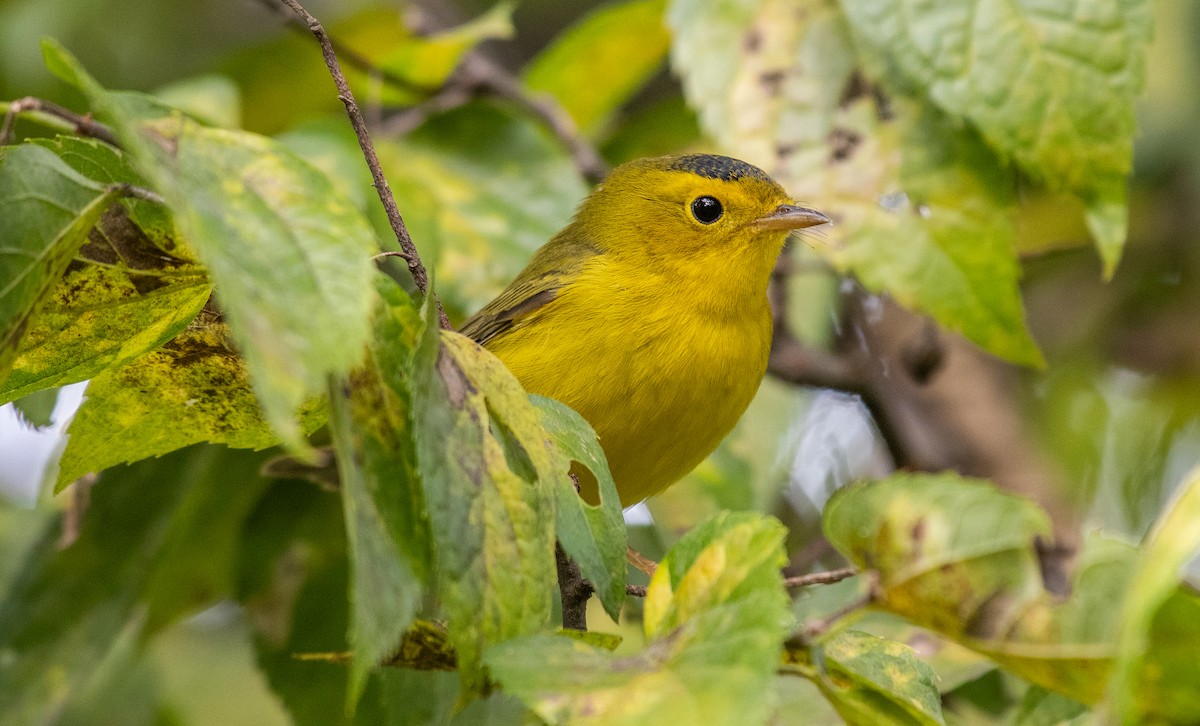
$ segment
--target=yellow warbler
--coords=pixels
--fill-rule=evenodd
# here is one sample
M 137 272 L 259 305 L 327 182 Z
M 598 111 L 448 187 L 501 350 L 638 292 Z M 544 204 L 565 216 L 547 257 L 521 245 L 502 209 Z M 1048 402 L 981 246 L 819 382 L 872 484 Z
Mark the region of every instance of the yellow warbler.
M 702 153 L 636 160 L 616 168 L 580 205 L 572 222 L 541 248 L 509 287 L 462 326 L 462 331 L 499 357 L 529 392 L 557 399 L 579 412 L 596 430 L 624 506 L 631 505 L 677 481 L 703 460 L 732 428 L 753 397 L 765 372 L 773 328 L 766 290 L 773 265 L 790 231 L 829 222 L 823 214 L 794 205 L 783 189 L 759 168 L 732 158 Z M 591 501 L 597 500 L 594 480 L 581 471 L 582 494 Z

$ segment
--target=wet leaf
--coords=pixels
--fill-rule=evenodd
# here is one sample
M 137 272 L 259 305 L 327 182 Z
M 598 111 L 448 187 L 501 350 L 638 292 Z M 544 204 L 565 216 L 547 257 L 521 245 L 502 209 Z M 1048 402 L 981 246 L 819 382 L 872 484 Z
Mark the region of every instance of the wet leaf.
M 925 96 L 947 113 L 970 122 L 1003 158 L 1014 160 L 1026 174 L 1045 181 L 1053 188 L 1074 190 L 1089 206 L 1089 223 L 1109 276 L 1117 262 L 1124 239 L 1124 180 L 1131 167 L 1135 98 L 1142 85 L 1151 21 L 1148 3 L 1135 0 L 1092 0 L 1054 4 L 984 0 L 954 0 L 933 5 L 909 0 L 868 0 L 842 4 L 856 41 L 868 63 L 906 91 Z
M 551 723 L 641 724 L 653 721 L 717 724 L 761 724 L 771 711 L 764 693 L 773 683 L 787 623 L 787 602 L 781 579 L 783 529 L 779 522 L 751 514 L 724 514 L 689 532 L 663 560 L 648 589 L 645 625 L 648 646 L 634 656 L 617 656 L 572 639 L 543 635 L 515 639 L 490 648 L 485 660 L 502 687 L 520 698 L 543 719 Z
M 435 546 L 437 593 L 448 615 L 450 638 L 458 654 L 463 690 L 475 694 L 484 686 L 481 656 L 487 645 L 542 629 L 549 621 L 555 576 L 554 533 L 555 478 L 563 475 L 537 411 L 511 373 L 493 355 L 460 334 L 438 330 L 431 305 L 426 304 L 425 327 L 413 358 L 411 380 L 417 457 Z
M 553 95 L 585 134 L 594 135 L 614 112 L 645 84 L 661 66 L 667 54 L 670 38 L 663 24 L 665 0 L 627 0 L 600 6 L 567 30 L 530 62 L 524 73 L 523 81 L 530 90 Z
M 1200 550 L 1200 470 L 1195 470 L 1185 479 L 1173 501 L 1160 517 L 1150 535 L 1137 572 L 1127 590 L 1117 666 L 1113 680 L 1113 713 L 1123 724 L 1162 723 L 1185 723 L 1194 719 L 1200 704 L 1197 672 L 1193 661 L 1186 656 L 1200 646 L 1200 598 L 1194 586 L 1181 581 L 1186 568 Z
M 47 41 L 43 47 L 47 65 L 61 78 L 83 91 L 98 111 L 106 115 L 139 170 L 164 197 L 182 231 L 208 269 L 272 430 L 294 451 L 308 451 L 295 413 L 305 400 L 324 391 L 325 375 L 345 373 L 359 361 L 359 353 L 367 338 L 371 298 L 373 235 L 367 222 L 326 177 L 275 141 L 245 132 L 207 128 L 143 95 L 106 91 L 62 49 Z
M 996 355 L 1021 364 L 1041 365 L 1041 355 L 1026 329 L 1017 282 L 1019 274 L 1014 248 L 1012 175 L 969 127 L 962 126 L 929 104 L 891 96 L 864 74 L 842 10 L 831 1 L 811 0 L 800 5 L 782 0 L 761 0 L 747 4 L 674 1 L 667 15 L 676 34 L 672 61 L 682 75 L 687 99 L 698 109 L 702 126 L 729 152 L 767 169 L 795 197 L 830 214 L 836 223 L 815 247 L 842 271 L 854 273 L 872 290 L 888 292 L 908 307 L 927 314 Z
M 943 475 L 901 475 L 840 490 L 825 508 L 824 526 L 831 543 L 859 566 L 879 574 L 877 605 L 937 632 L 989 657 L 1027 680 L 1085 703 L 1094 703 L 1102 697 L 1115 646 L 1117 615 L 1111 606 L 1128 587 L 1136 550 L 1125 543 L 1094 537 L 1083 548 L 1069 599 L 1050 593 L 1043 584 L 1035 540 L 1049 536 L 1049 519 L 1033 503 L 998 490 L 987 482 Z
M 104 371 L 89 382 L 84 400 L 68 428 L 68 441 L 59 464 L 56 492 L 88 472 L 164 454 L 198 442 L 221 443 L 234 448 L 263 449 L 279 442 L 265 420 L 249 383 L 243 360 L 233 348 L 227 326 L 211 313 L 203 316 L 165 345 L 121 367 Z M 324 422 L 325 407 L 316 399 L 304 407 L 301 429 L 309 433 Z
M 581 416 L 563 404 L 545 397 L 531 396 L 541 418 L 541 424 L 554 443 L 554 449 L 560 459 L 556 485 L 556 534 L 565 551 L 579 566 L 582 576 L 590 581 L 610 617 L 617 620 L 626 596 L 626 531 L 619 496 L 594 431 Z M 593 506 L 582 499 L 568 474 L 573 462 L 579 462 L 596 478 L 601 503 Z

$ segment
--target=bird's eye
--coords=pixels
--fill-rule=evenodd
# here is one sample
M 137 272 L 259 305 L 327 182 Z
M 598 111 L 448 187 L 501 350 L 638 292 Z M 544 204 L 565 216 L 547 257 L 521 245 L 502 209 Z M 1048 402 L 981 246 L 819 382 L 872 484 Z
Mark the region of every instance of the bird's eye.
M 691 206 L 692 213 L 697 220 L 704 224 L 711 224 L 717 221 L 723 215 L 723 208 L 720 202 L 712 196 L 701 196 L 692 201 Z

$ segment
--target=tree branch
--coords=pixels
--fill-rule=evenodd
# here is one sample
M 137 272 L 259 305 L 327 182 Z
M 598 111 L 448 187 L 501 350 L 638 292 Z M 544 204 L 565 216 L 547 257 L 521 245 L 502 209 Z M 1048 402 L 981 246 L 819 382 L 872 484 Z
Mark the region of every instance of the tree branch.
M 8 110 L 0 127 L 0 146 L 11 143 L 16 117 L 25 114 L 36 115 L 51 125 L 64 128 L 78 135 L 97 139 L 115 148 L 122 148 L 112 130 L 107 126 L 94 120 L 90 114 L 81 115 L 48 101 L 34 97 L 25 97 L 8 103 Z
M 556 561 L 562 609 L 562 622 L 563 628 L 583 631 L 587 631 L 587 604 L 593 592 L 591 584 L 583 578 L 577 565 L 565 552 L 560 543 L 556 543 Z
M 462 106 L 477 96 L 486 95 L 510 101 L 535 118 L 558 139 L 571 155 L 577 170 L 592 183 L 598 183 L 607 175 L 608 167 L 594 146 L 580 134 L 569 114 L 553 97 L 530 94 L 512 73 L 474 49 L 468 52 L 454 73 L 439 87 L 422 86 L 379 67 L 367 58 L 326 35 L 326 39 L 334 51 L 349 64 L 392 85 L 414 93 L 428 95 L 427 99 L 400 112 L 384 123 L 384 134 L 402 134 L 411 131 L 433 115 Z M 311 24 L 287 17 L 284 22 L 290 27 L 306 33 L 311 30 Z M 276 3 L 289 0 L 258 0 L 273 11 L 280 9 Z
M 820 584 L 833 584 L 849 578 L 858 574 L 857 570 L 851 566 L 830 571 L 813 573 L 785 578 L 784 583 L 785 587 L 790 589 Z
M 338 90 L 338 97 L 344 104 L 381 201 L 400 247 L 405 253 L 408 267 L 420 292 L 433 298 L 437 309 L 440 326 L 444 329 L 452 329 L 436 293 L 429 289 L 428 275 L 395 202 L 391 189 L 383 173 L 365 122 L 342 71 L 331 41 L 321 24 L 295 0 L 280 0 L 302 18 L 320 45 L 323 57 Z

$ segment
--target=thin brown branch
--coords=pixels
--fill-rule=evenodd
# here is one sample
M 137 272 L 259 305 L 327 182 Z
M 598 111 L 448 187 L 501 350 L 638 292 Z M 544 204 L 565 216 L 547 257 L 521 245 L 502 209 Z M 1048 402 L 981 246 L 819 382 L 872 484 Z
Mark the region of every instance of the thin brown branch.
M 510 101 L 536 117 L 555 135 L 571 154 L 577 168 L 591 183 L 598 183 L 608 174 L 608 167 L 595 148 L 579 132 L 570 116 L 554 98 L 544 95 L 535 95 L 528 92 L 517 78 L 501 66 L 477 51 L 473 51 L 464 58 L 460 71 L 473 86 L 490 95 Z
M 432 296 L 437 308 L 440 326 L 444 329 L 452 328 L 435 293 L 429 287 L 428 276 L 397 206 L 389 185 L 383 173 L 365 122 L 342 71 L 331 41 L 321 24 L 295 0 L 280 0 L 302 18 L 321 46 L 322 54 L 338 91 L 339 98 L 345 106 L 376 188 L 400 247 L 406 254 L 407 264 L 417 287 L 423 294 Z
M 453 85 L 445 87 L 426 100 L 391 115 L 381 125 L 381 131 L 386 136 L 401 136 L 411 132 L 434 116 L 464 105 L 475 97 L 475 91 L 464 87 Z
M 418 95 L 429 95 L 437 92 L 440 87 L 423 85 L 379 67 L 368 58 L 330 36 L 329 41 L 336 55 L 348 64 L 393 86 Z M 310 28 L 306 21 L 293 16 L 284 8 L 279 5 L 280 0 L 258 0 L 258 2 L 280 18 L 287 28 L 306 36 L 310 33 Z
M 94 120 L 90 114 L 82 115 L 48 101 L 34 97 L 25 97 L 11 102 L 8 106 L 8 110 L 0 127 L 0 145 L 6 145 L 11 142 L 16 118 L 24 114 L 37 114 L 62 123 L 75 134 L 96 139 L 116 148 L 121 148 L 113 131 L 107 126 Z
M 858 574 L 856 568 L 846 567 L 834 570 L 789 577 L 785 578 L 784 584 L 788 589 L 820 584 L 831 584 L 836 583 Z
M 153 191 L 142 187 L 126 183 L 112 184 L 112 188 L 117 190 L 123 196 L 139 199 L 156 204 L 165 205 L 165 200 L 160 195 Z
M 805 642 L 810 642 L 826 632 L 838 621 L 850 614 L 866 607 L 873 601 L 873 595 L 869 593 L 856 599 L 827 616 L 806 622 L 800 632 L 800 636 Z
M 532 115 L 548 129 L 570 153 L 578 171 L 592 183 L 598 183 L 607 175 L 608 167 L 594 146 L 579 133 L 571 117 L 553 97 L 532 95 L 514 75 L 476 50 L 468 52 L 457 70 L 439 87 L 422 86 L 379 67 L 369 59 L 325 35 L 334 52 L 347 63 L 391 85 L 428 98 L 391 118 L 383 125 L 386 134 L 404 134 L 417 127 L 431 116 L 463 105 L 479 95 L 486 95 L 510 101 Z M 305 32 L 311 31 L 311 24 L 288 17 L 284 20 L 289 27 Z M 292 3 L 287 0 L 258 0 L 261 4 L 275 11 L 279 11 L 278 1 Z

